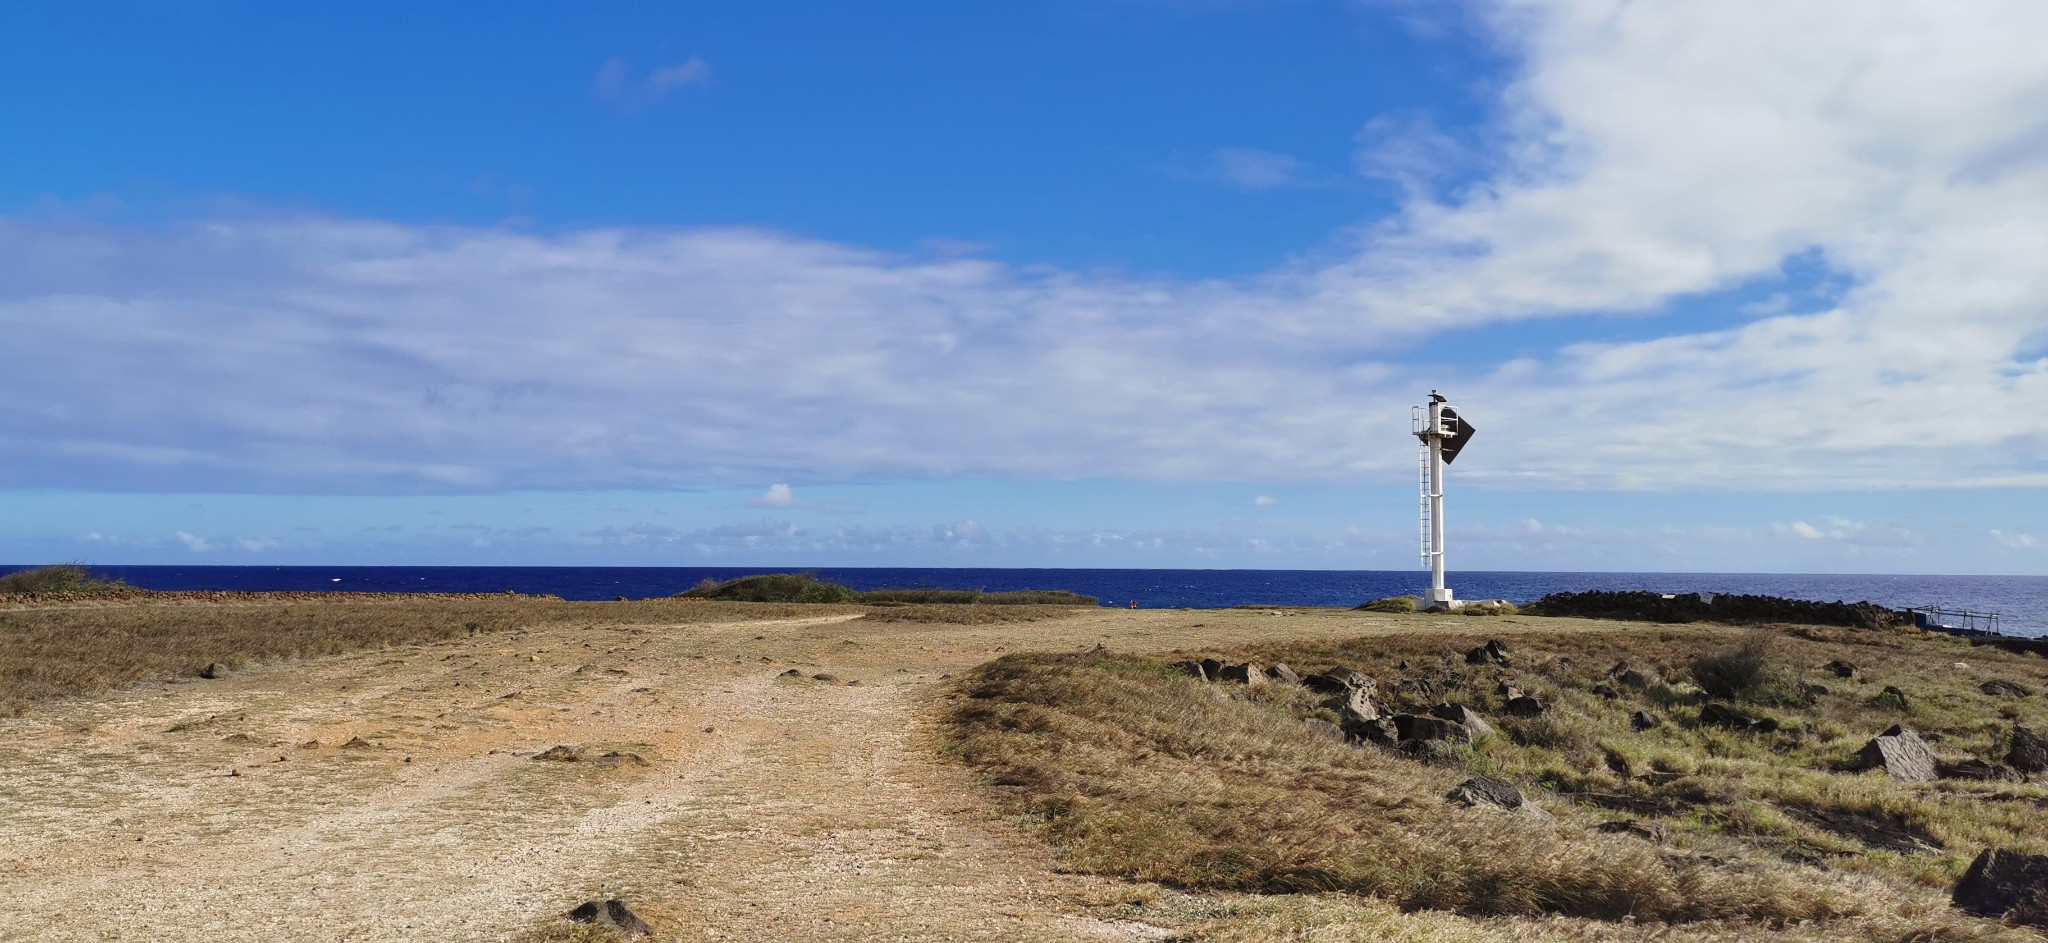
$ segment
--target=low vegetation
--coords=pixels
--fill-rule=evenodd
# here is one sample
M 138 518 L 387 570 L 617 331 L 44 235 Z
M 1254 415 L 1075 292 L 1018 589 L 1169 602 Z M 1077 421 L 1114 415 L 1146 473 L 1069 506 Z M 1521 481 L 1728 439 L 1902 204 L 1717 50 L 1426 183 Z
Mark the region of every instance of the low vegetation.
M 1288 894 L 1331 891 L 1383 900 L 1403 910 L 1670 924 L 1663 939 L 1907 940 L 2028 939 L 1948 908 L 1946 888 L 1984 846 L 2048 853 L 2048 788 L 1998 771 L 2014 723 L 2048 726 L 2048 701 L 1988 695 L 1979 685 L 1998 677 L 2038 689 L 2048 673 L 2043 661 L 1919 634 L 1805 627 L 1760 632 L 1719 626 L 1484 635 L 1418 619 L 1417 634 L 1134 657 L 1107 652 L 1009 655 L 961 678 L 946 722 L 949 749 L 1034 818 L 1076 869 L 1192 889 Z M 1481 712 L 1498 731 L 1420 759 L 1343 740 L 1309 720 L 1336 720 L 1321 697 L 1298 685 L 1206 683 L 1167 666 L 1203 654 L 1229 662 L 1285 663 L 1304 674 L 1343 664 L 1375 677 L 1383 709 L 1405 710 L 1454 701 Z M 1974 759 L 1993 771 L 1988 778 L 1909 783 L 1851 768 L 1860 747 L 1895 721 L 1919 729 L 1953 765 Z M 1511 781 L 1557 817 L 1554 822 L 1445 803 L 1445 792 L 1475 773 Z M 1701 725 L 1702 707 L 1727 700 L 1778 722 L 1771 733 Z M 1470 664 L 1464 655 L 1496 636 L 1510 643 L 1507 668 Z M 1511 716 L 1504 706 L 1520 687 L 1548 705 L 1538 716 Z M 1822 670 L 1829 664 L 1854 666 L 1854 678 Z
M 94 577 L 86 566 L 74 562 L 21 570 L 0 575 L 0 595 L 100 594 L 136 591 L 134 587 L 121 581 Z
M 1003 592 L 926 588 L 885 588 L 859 592 L 846 586 L 820 581 L 813 572 L 751 575 L 721 582 L 707 579 L 678 597 L 730 601 L 796 603 L 860 603 L 884 605 L 1024 605 L 1095 606 L 1097 598 L 1064 591 L 1023 590 Z
M 730 621 L 816 613 L 806 610 L 650 601 L 619 603 L 574 603 L 548 597 L 496 595 L 422 597 L 397 594 L 299 594 L 271 597 L 259 594 L 235 597 L 233 602 L 166 599 L 43 606 L 0 606 L 0 713 L 18 713 L 36 700 L 94 693 L 146 679 L 192 675 L 214 662 L 235 667 L 547 625 L 600 625 Z

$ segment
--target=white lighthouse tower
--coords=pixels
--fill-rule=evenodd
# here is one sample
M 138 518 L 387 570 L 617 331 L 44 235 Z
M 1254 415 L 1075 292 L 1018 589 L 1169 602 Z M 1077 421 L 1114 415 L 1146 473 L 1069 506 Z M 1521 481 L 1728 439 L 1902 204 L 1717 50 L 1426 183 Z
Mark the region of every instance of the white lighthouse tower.
M 1460 606 L 1445 583 L 1445 536 L 1443 498 L 1446 467 L 1452 462 L 1475 431 L 1440 394 L 1432 390 L 1428 404 L 1413 409 L 1413 432 L 1421 441 L 1420 475 L 1421 481 L 1421 530 L 1422 564 L 1431 570 L 1432 581 L 1425 609 L 1454 609 Z

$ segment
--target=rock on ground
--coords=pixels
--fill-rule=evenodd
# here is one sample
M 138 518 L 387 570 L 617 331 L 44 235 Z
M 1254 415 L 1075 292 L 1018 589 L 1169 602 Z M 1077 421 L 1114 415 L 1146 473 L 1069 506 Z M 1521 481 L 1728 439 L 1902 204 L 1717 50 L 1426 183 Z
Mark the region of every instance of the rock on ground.
M 2001 849 L 1986 849 L 1974 861 L 1954 889 L 1952 899 L 1954 906 L 1975 915 L 1997 919 L 2002 918 L 2019 925 L 2048 928 L 2048 856 L 2028 855 Z
M 2048 739 L 2016 723 L 2011 738 L 2011 748 L 2006 759 L 2007 763 L 2021 772 L 2034 773 L 2048 771 Z
M 614 928 L 620 935 L 629 939 L 640 937 L 652 933 L 652 928 L 620 900 L 615 898 L 604 901 L 588 901 L 572 910 L 566 916 L 570 921 L 580 923 L 593 923 Z
M 1914 731 L 1901 725 L 1893 725 L 1882 734 L 1868 742 L 1858 755 L 1858 769 L 1881 768 L 1894 779 L 1910 782 L 1931 782 L 1939 777 L 1939 761 L 1932 749 Z

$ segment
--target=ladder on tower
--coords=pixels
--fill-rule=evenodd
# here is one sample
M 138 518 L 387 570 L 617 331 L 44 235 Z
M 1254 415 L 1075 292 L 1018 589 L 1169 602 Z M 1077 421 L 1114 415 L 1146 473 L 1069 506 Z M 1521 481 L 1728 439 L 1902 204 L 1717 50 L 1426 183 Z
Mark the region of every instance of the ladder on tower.
M 1434 562 L 1432 515 L 1432 493 L 1430 489 L 1430 451 L 1426 441 L 1421 448 L 1419 468 L 1420 474 L 1420 565 L 1424 568 L 1431 568 Z

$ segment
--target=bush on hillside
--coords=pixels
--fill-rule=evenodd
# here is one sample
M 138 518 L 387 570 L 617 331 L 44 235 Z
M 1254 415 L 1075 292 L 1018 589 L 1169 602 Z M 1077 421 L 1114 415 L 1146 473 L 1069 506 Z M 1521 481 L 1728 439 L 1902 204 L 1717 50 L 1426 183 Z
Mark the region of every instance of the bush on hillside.
M 34 568 L 0 575 L 0 593 L 35 594 L 107 592 L 134 589 L 122 581 L 93 578 L 87 567 L 75 562 Z
M 1354 611 L 1361 611 L 1387 613 L 1404 613 L 1417 611 L 1418 606 L 1421 601 L 1419 597 L 1411 595 L 1402 595 L 1375 599 L 1354 607 Z
M 1097 598 L 1070 592 L 1031 590 L 991 593 L 974 590 L 957 590 L 928 588 L 881 589 L 861 593 L 845 586 L 821 581 L 811 572 L 746 576 L 722 582 L 707 580 L 677 597 L 749 602 L 812 603 L 863 603 L 893 605 L 958 605 L 971 604 L 1092 606 L 1097 604 Z

